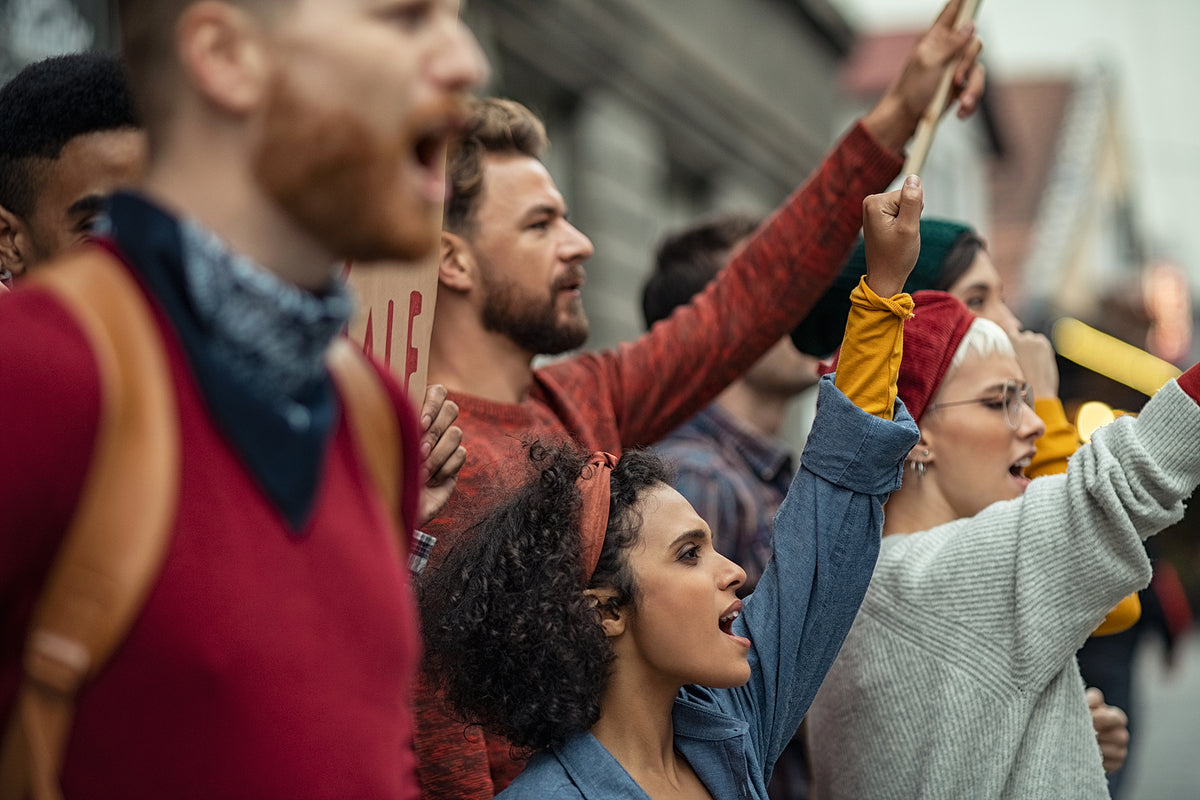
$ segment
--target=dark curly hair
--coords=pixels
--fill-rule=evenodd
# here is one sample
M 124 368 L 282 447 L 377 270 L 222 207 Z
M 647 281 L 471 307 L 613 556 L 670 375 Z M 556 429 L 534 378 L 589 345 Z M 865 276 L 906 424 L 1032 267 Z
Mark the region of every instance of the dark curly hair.
M 43 60 L 27 66 L 0 89 L 0 204 L 18 216 L 27 217 L 35 208 L 37 191 L 33 171 L 35 159 L 57 160 L 68 141 L 85 134 L 138 127 L 138 121 L 120 62 L 115 56 L 98 53 L 77 53 Z
M 671 480 L 665 463 L 648 451 L 627 451 L 612 472 L 609 522 L 600 559 L 587 588 L 613 588 L 617 594 L 601 609 L 584 592 L 579 521 L 581 498 L 575 483 L 589 456 L 572 444 L 549 447 L 534 443 L 527 446 L 533 476 L 508 501 L 468 530 L 438 569 L 422 579 L 418 589 L 426 647 L 425 672 L 465 722 L 501 735 L 517 747 L 530 752 L 562 743 L 575 733 L 589 729 L 599 719 L 601 698 L 614 654 L 600 623 L 601 615 L 636 603 L 638 593 L 626 551 L 640 539 L 641 517 L 636 505 L 643 491 Z

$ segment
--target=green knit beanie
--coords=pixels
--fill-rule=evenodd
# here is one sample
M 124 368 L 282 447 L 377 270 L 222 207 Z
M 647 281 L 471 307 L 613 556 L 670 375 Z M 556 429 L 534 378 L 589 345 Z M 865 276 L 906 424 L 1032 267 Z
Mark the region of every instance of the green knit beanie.
M 830 287 L 805 318 L 791 333 L 793 344 L 802 352 L 823 358 L 833 353 L 841 343 L 850 307 L 849 295 L 866 273 L 865 242 L 861 237 L 843 268 Z M 936 287 L 942 266 L 954 243 L 964 234 L 973 232 L 972 228 L 963 224 L 942 219 L 922 219 L 920 224 L 921 246 L 917 261 L 903 289 L 910 293 Z

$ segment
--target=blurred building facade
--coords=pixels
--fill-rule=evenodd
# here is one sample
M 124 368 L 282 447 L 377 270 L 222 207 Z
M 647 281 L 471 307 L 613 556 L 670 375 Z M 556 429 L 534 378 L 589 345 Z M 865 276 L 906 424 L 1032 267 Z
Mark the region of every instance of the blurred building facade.
M 94 49 L 112 49 L 116 43 L 116 29 L 112 0 L 0 0 L 0 81 L 6 81 L 25 64 L 58 54 Z
M 605 346 L 634 337 L 641 329 L 636 296 L 655 242 L 665 230 L 715 210 L 769 211 L 800 183 L 853 118 L 871 105 L 896 75 L 918 32 L 910 30 L 859 36 L 827 0 L 490 0 L 467 4 L 466 15 L 493 63 L 494 79 L 488 91 L 524 101 L 546 119 L 552 141 L 549 164 L 571 207 L 573 219 L 597 243 L 585 299 L 593 324 L 592 346 Z M 1190 324 L 1174 324 L 1170 295 L 1182 272 L 1163 262 L 1150 263 L 1132 212 L 1135 199 L 1122 131 L 1122 111 L 1113 74 L 1097 66 L 1072 75 L 1010 81 L 992 74 L 982 113 L 965 125 L 943 123 L 924 172 L 928 213 L 970 220 L 987 235 L 1015 308 L 1031 323 L 1048 326 L 1058 315 L 1076 316 L 1175 361 L 1191 356 Z M 113 0 L 0 0 L 0 80 L 26 63 L 61 52 L 116 46 Z

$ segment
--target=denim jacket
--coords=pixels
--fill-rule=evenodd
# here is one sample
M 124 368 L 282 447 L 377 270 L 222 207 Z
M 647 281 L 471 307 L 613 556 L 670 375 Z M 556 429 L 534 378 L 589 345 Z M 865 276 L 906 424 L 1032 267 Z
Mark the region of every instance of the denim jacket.
M 919 437 L 917 427 L 899 400 L 893 422 L 860 411 L 825 375 L 820 384 L 817 412 L 798 471 L 775 519 L 774 556 L 734 625 L 734 632 L 751 640 L 751 677 L 745 685 L 728 690 L 686 685 L 677 697 L 673 712 L 675 744 L 716 800 L 763 800 L 774 763 L 801 721 L 854 620 L 869 583 L 880 546 L 884 501 L 900 484 L 904 459 Z M 647 798 L 645 793 L 590 732 L 578 733 L 560 747 L 535 755 L 518 778 L 498 798 L 508 800 Z

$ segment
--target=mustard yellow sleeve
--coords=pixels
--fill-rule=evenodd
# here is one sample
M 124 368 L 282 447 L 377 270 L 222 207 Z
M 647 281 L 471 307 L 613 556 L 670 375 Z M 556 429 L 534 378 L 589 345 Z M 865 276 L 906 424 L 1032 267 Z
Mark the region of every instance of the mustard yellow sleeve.
M 1035 443 L 1036 453 L 1025 473 L 1030 478 L 1062 473 L 1067 470 L 1067 463 L 1080 444 L 1076 428 L 1068 421 L 1061 401 L 1057 398 L 1036 398 L 1034 410 L 1045 424 L 1046 428 L 1045 433 Z
M 902 293 L 889 298 L 881 298 L 869 287 L 864 276 L 850 294 L 851 306 L 834 380 L 836 387 L 861 409 L 883 419 L 892 419 L 897 392 L 897 384 L 902 355 L 903 321 L 913 315 L 914 302 L 909 294 Z
M 1106 616 L 1102 623 L 1091 635 L 1096 636 L 1107 636 L 1125 631 L 1140 619 L 1141 607 L 1139 595 L 1135 592 L 1122 599 Z

